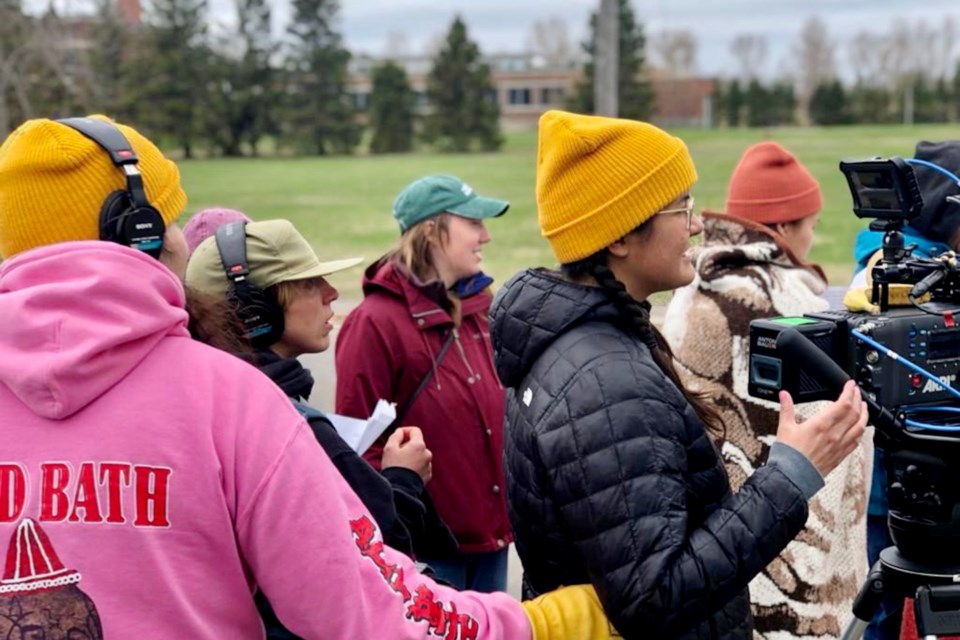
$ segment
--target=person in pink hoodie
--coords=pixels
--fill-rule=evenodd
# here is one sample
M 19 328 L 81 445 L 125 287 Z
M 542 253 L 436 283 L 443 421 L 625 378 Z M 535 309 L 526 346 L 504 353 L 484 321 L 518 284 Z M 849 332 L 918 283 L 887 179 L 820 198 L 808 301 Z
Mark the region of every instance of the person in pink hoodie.
M 370 515 L 337 472 L 283 392 L 248 363 L 189 338 L 182 276 L 188 252 L 176 220 L 186 203 L 176 166 L 137 131 L 99 117 L 65 121 L 31 120 L 18 127 L 0 147 L 0 347 L 0 421 L 5 439 L 0 464 L 0 542 L 8 540 L 0 591 L 0 637 L 42 631 L 47 638 L 262 638 L 264 631 L 252 595 L 262 589 L 286 627 L 303 638 L 467 638 L 493 640 L 612 637 L 591 587 L 573 586 L 521 605 L 505 594 L 460 593 L 419 575 L 410 560 L 386 546 Z

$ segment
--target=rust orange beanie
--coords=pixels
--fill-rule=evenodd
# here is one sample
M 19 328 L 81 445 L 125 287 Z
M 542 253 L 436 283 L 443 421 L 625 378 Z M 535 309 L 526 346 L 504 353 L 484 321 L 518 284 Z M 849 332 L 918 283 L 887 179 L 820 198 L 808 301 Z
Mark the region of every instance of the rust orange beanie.
M 822 197 L 819 183 L 794 155 L 775 142 L 766 141 L 753 145 L 745 151 L 734 171 L 730 181 L 726 206 L 726 213 L 767 225 L 792 222 L 816 213 L 822 209 Z
M 47 119 L 28 120 L 10 134 L 0 148 L 0 256 L 7 258 L 32 248 L 60 242 L 98 239 L 100 209 L 111 192 L 127 188 L 124 172 L 114 165 L 106 151 L 79 132 L 63 124 Z M 178 168 L 154 144 L 131 127 L 114 123 L 139 157 L 138 166 L 142 175 L 147 198 L 168 225 L 178 217 L 186 205 L 187 199 L 181 185 Z M 94 115 L 88 117 L 113 122 L 104 116 Z
M 683 141 L 650 124 L 633 120 L 583 115 L 553 110 L 542 114 L 539 124 L 536 195 L 541 233 L 548 240 L 558 261 L 563 264 L 586 258 L 623 237 L 689 189 L 698 180 L 695 167 Z

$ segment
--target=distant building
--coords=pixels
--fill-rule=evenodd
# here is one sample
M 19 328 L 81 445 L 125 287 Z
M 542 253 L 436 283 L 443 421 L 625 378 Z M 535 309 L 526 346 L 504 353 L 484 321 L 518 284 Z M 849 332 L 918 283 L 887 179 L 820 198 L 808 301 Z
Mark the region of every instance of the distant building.
M 551 63 L 536 55 L 528 53 L 486 55 L 484 62 L 490 66 L 501 115 L 501 127 L 505 130 L 535 130 L 539 116 L 548 109 L 565 107 L 581 76 L 582 64 L 575 59 L 562 63 Z M 715 80 L 702 78 L 665 78 L 654 72 L 652 82 L 656 113 L 654 121 L 665 126 L 712 126 L 712 117 L 710 104 L 715 88 Z M 386 60 L 366 55 L 357 55 L 351 61 L 348 71 L 348 86 L 358 110 L 365 112 L 369 106 L 373 69 Z M 427 77 L 433 65 L 430 56 L 401 56 L 392 58 L 393 62 L 404 68 L 416 97 L 416 107 L 421 114 L 429 110 L 426 91 Z

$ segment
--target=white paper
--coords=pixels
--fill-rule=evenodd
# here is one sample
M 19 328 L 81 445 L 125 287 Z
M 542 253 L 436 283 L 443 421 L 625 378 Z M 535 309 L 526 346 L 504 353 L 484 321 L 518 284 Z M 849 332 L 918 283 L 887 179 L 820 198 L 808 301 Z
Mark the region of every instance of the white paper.
M 366 420 L 358 419 L 335 414 L 326 414 L 342 439 L 354 450 L 361 455 L 376 441 L 385 430 L 396 418 L 396 404 L 380 399 L 375 407 L 372 415 Z

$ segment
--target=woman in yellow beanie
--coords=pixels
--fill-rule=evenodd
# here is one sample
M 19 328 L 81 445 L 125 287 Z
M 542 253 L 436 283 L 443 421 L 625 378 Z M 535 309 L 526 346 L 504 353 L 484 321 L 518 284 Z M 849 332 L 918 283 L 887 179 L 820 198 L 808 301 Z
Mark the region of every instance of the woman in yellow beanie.
M 682 367 L 684 383 L 710 393 L 726 427 L 723 452 L 732 487 L 737 490 L 749 475 L 764 464 L 779 423 L 777 405 L 748 396 L 749 324 L 753 319 L 796 315 L 827 310 L 825 277 L 818 266 L 805 261 L 823 202 L 819 183 L 793 154 L 773 141 L 763 141 L 747 148 L 730 178 L 725 212 L 703 212 L 705 241 L 696 247 L 693 257 L 697 274 L 692 283 L 678 290 L 668 306 L 664 322 L 664 333 Z M 810 516 L 802 538 L 794 541 L 750 584 L 753 616 L 759 637 L 838 638 L 868 569 L 862 543 L 866 540 L 866 470 L 862 444 L 825 479 L 825 486 L 809 501 Z M 822 403 L 811 403 L 798 408 L 799 415 L 808 416 L 822 408 Z
M 732 494 L 715 441 L 722 438 L 724 426 L 707 396 L 685 388 L 675 370 L 670 349 L 649 318 L 649 295 L 690 284 L 695 274 L 688 247 L 690 237 L 703 231 L 689 192 L 697 176 L 684 142 L 647 123 L 550 111 L 540 118 L 537 189 L 540 226 L 560 264 L 560 270 L 531 269 L 517 275 L 498 292 L 491 312 L 491 326 L 497 369 L 507 389 L 506 469 L 511 517 L 525 573 L 526 595 L 549 591 L 559 585 L 592 581 L 614 626 L 627 638 L 752 638 L 748 584 L 803 527 L 808 503 L 827 475 L 858 444 L 868 417 L 856 386 L 848 383 L 837 402 L 798 426 L 789 394 L 783 393 L 779 429 L 766 464 Z

